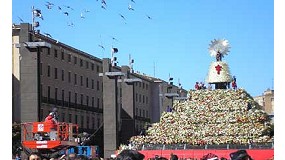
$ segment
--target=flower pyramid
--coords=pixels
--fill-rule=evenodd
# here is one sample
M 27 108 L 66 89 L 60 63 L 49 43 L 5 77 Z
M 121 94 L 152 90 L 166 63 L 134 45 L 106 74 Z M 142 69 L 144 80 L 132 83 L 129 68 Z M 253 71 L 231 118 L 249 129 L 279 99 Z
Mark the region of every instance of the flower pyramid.
M 159 123 L 152 124 L 147 130 L 145 136 L 134 136 L 130 138 L 130 143 L 134 145 L 149 144 L 190 144 L 194 145 L 217 144 L 244 144 L 255 143 L 272 142 L 274 138 L 270 136 L 268 131 L 272 130 L 272 125 L 266 112 L 262 110 L 260 105 L 254 101 L 252 97 L 243 89 L 231 90 L 233 89 L 221 89 L 211 90 L 203 89 L 201 90 L 192 90 L 188 91 L 188 99 L 185 101 L 174 101 L 173 110 L 172 112 L 163 112 Z

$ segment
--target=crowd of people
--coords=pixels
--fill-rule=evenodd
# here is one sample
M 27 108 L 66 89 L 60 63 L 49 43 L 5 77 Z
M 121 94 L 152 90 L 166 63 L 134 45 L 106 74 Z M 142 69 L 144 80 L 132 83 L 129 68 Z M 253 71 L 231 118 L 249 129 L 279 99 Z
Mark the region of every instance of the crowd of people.
M 152 124 L 148 129 L 145 136 L 135 136 L 131 137 L 130 142 L 132 145 L 137 146 L 144 144 L 180 144 L 180 143 L 197 145 L 214 144 L 244 144 L 270 142 L 273 142 L 273 136 L 268 134 L 268 130 L 272 130 L 270 120 L 268 116 L 246 91 L 242 89 L 233 90 L 218 89 L 214 90 L 190 90 L 188 95 L 190 95 L 188 100 L 183 102 L 179 101 L 175 101 L 174 103 L 172 112 L 164 112 L 161 117 L 160 122 Z
M 246 150 L 239 150 L 231 152 L 226 158 L 223 156 L 219 156 L 213 153 L 209 152 L 209 153 L 205 152 L 205 153 L 202 157 L 198 158 L 194 158 L 188 157 L 190 158 L 185 158 L 185 155 L 183 156 L 184 158 L 180 157 L 174 153 L 170 153 L 169 155 L 163 155 L 163 156 L 158 153 L 159 154 L 152 156 L 154 157 L 145 157 L 145 155 L 136 150 L 128 149 L 123 149 L 116 157 L 104 158 L 106 159 L 98 157 L 93 158 L 89 158 L 85 156 L 81 155 L 77 155 L 73 153 L 67 155 L 63 155 L 59 157 L 46 158 L 37 152 L 34 152 L 30 153 L 27 160 L 145 160 L 143 159 L 152 160 L 253 160 L 251 156 L 251 155 L 248 154 Z M 265 160 L 273 160 L 274 156 L 271 158 Z
M 78 155 L 74 153 L 60 155 L 56 154 L 54 156 L 50 156 L 48 157 L 45 155 L 43 155 L 38 152 L 31 152 L 25 160 L 100 160 L 100 158 L 98 157 L 94 158 L 90 158 L 86 156 L 82 155 Z M 16 159 L 14 160 L 18 160 L 18 159 Z M 21 159 L 23 160 L 25 159 Z M 22 160 L 20 159 L 19 160 Z

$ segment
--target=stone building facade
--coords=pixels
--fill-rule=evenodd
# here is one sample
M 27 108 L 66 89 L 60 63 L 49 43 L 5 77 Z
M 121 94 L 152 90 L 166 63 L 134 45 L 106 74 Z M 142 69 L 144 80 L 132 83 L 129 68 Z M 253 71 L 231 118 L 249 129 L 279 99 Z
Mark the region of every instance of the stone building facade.
M 116 106 L 116 110 L 112 114 L 116 115 L 117 123 L 114 134 L 119 137 L 117 145 L 122 142 L 126 142 L 129 137 L 138 133 L 147 123 L 151 123 L 159 121 L 160 115 L 167 107 L 172 105 L 173 97 L 186 97 L 188 91 L 161 79 L 142 74 L 131 72 L 129 66 L 112 66 L 109 58 L 101 59 L 84 52 L 41 34 L 33 31 L 30 23 L 22 23 L 22 24 L 13 26 L 12 33 L 12 55 L 13 72 L 12 70 L 13 82 L 13 104 L 12 108 L 13 112 L 13 122 L 21 123 L 25 122 L 42 121 L 53 108 L 57 108 L 59 115 L 59 121 L 78 124 L 80 131 L 86 131 L 90 133 L 96 132 L 103 129 L 103 126 L 109 126 L 103 116 L 108 114 L 105 106 Z M 105 76 L 107 72 L 111 74 L 118 73 L 123 74 L 117 77 L 116 81 L 110 80 L 110 75 Z M 104 136 L 102 134 L 97 136 L 102 142 Z M 171 92 L 172 96 L 165 96 Z M 125 122 L 131 122 L 129 126 Z M 128 134 L 125 129 L 130 131 Z
M 254 97 L 254 99 L 261 107 L 262 105 L 263 110 L 273 118 L 274 116 L 274 90 L 268 89 L 266 91 L 265 90 L 261 96 L 258 96 Z

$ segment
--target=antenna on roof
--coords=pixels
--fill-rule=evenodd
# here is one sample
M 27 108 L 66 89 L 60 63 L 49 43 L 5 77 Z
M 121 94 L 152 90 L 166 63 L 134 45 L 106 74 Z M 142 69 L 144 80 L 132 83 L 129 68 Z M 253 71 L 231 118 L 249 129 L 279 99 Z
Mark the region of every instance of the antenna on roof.
M 129 64 L 130 72 L 133 73 L 134 72 L 133 67 L 134 59 L 132 59 L 130 53 L 129 56 Z
M 169 79 L 167 87 L 167 93 L 171 93 L 171 91 L 173 84 L 173 79 L 170 75 L 170 72 L 169 74 Z
M 170 72 L 169 75 L 169 84 L 172 85 L 173 85 L 173 77 L 170 76 Z
M 111 62 L 112 66 L 117 66 L 118 61 L 117 63 L 117 57 L 114 56 L 114 54 L 118 52 L 118 48 L 116 48 L 112 47 L 111 52 L 112 50 L 111 55 Z
M 178 85 L 179 89 L 182 89 L 182 86 L 180 82 L 180 78 L 178 78 Z
M 38 17 L 42 19 L 43 21 L 43 17 L 40 9 L 34 9 L 34 6 L 32 6 L 32 31 L 34 32 L 35 31 L 35 27 L 39 27 L 40 25 L 38 21 L 35 21 L 35 18 Z

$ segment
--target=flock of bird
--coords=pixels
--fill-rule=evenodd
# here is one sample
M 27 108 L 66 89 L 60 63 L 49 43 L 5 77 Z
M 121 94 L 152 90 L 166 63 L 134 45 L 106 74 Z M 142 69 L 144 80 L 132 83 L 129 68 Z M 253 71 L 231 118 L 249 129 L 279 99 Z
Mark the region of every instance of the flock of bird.
M 54 3 L 46 0 L 43 7 L 49 11 L 50 10 L 58 10 L 63 16 L 68 17 L 67 26 L 69 27 L 73 27 L 75 26 L 74 22 L 70 16 L 74 14 L 77 9 L 75 9 L 72 7 L 68 5 L 58 5 Z M 79 18 L 83 19 L 87 18 L 87 14 L 92 11 L 89 11 L 91 10 L 85 8 L 80 11 L 80 14 L 77 12 Z M 40 8 L 38 9 L 33 9 L 33 13 L 35 17 L 42 18 L 40 19 L 44 20 L 43 16 L 41 12 L 41 10 L 44 8 Z M 134 0 L 130 0 L 127 7 L 126 5 L 126 9 L 130 11 L 135 12 L 135 8 L 132 6 L 135 6 L 136 2 Z M 100 1 L 100 8 L 107 11 L 108 7 L 106 0 L 95 0 L 98 2 Z M 126 24 L 127 18 L 122 13 L 118 13 L 118 14 L 124 23 Z M 99 47 L 103 50 L 105 50 L 105 47 L 101 44 L 99 44 L 98 47 Z M 147 14 L 145 14 L 146 18 L 150 20 L 153 18 Z M 20 17 L 18 16 L 19 21 L 24 24 L 24 20 Z M 44 32 L 45 35 L 51 38 L 52 38 L 51 34 Z M 115 37 L 111 37 L 113 41 L 118 41 Z M 37 27 L 39 26 L 39 22 L 33 22 L 38 24 L 35 26 Z

